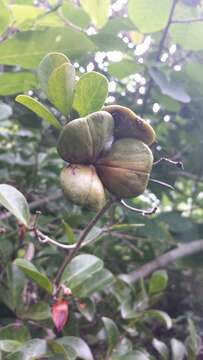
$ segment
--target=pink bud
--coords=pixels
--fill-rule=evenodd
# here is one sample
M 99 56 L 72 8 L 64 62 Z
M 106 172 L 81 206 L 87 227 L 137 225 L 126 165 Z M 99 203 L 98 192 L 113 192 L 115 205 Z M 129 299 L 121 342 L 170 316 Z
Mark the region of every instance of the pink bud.
M 58 332 L 60 332 L 64 327 L 67 321 L 68 317 L 68 308 L 69 302 L 65 300 L 61 299 L 57 299 L 52 306 L 51 310 L 52 318 L 53 321 Z

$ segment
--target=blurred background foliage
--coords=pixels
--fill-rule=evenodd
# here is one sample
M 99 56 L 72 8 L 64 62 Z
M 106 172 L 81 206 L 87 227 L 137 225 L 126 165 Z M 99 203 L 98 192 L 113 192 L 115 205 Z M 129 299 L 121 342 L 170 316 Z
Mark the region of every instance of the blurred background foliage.
M 159 270 L 146 279 L 127 284 L 120 275 L 129 273 L 171 249 L 203 239 L 203 120 L 203 2 L 199 0 L 60 0 L 0 0 L 0 182 L 13 185 L 23 193 L 30 204 L 31 211 L 40 210 L 39 228 L 52 237 L 64 243 L 75 242 L 81 230 L 94 215 L 90 212 L 67 202 L 60 191 L 59 174 L 63 164 L 56 151 L 58 132 L 33 113 L 15 102 L 16 95 L 23 93 L 30 95 L 41 101 L 65 124 L 66 119 L 47 99 L 39 87 L 36 70 L 40 61 L 48 52 L 57 51 L 68 56 L 75 68 L 78 79 L 85 72 L 96 71 L 106 76 L 109 82 L 109 93 L 105 104 L 118 104 L 126 106 L 150 121 L 157 134 L 157 141 L 152 147 L 156 160 L 166 156 L 175 161 L 183 161 L 184 171 L 169 164 L 163 164 L 153 170 L 152 177 L 175 186 L 175 192 L 151 182 L 145 194 L 131 201 L 134 206 L 143 208 L 159 205 L 158 213 L 149 218 L 131 213 L 119 207 L 112 208 L 90 235 L 96 239 L 77 256 L 95 255 L 95 277 L 88 279 L 79 278 L 72 286 L 75 297 L 71 300 L 69 320 L 63 332 L 55 337 L 51 320 L 49 295 L 38 284 L 29 280 L 14 262 L 16 258 L 32 260 L 39 271 L 52 279 L 65 254 L 53 246 L 40 244 L 28 233 L 24 234 L 15 219 L 7 214 L 2 207 L 0 215 L 0 349 L 3 359 L 106 359 L 122 360 L 141 359 L 201 359 L 203 325 L 202 286 L 202 253 L 185 258 L 169 265 L 167 271 Z M 79 258 L 77 266 L 86 272 L 85 263 Z M 68 274 L 66 280 L 68 286 L 70 278 Z M 105 268 L 99 263 L 102 258 Z

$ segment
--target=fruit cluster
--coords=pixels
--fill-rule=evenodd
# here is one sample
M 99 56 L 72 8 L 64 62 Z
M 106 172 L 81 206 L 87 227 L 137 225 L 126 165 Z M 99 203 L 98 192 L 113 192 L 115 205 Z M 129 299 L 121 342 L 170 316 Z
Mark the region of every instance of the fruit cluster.
M 153 162 L 153 156 L 149 147 L 155 140 L 155 133 L 152 127 L 128 108 L 117 105 L 105 106 L 102 110 L 91 114 L 83 118 L 75 119 L 64 126 L 60 134 L 57 148 L 59 154 L 65 161 L 69 163 L 62 171 L 60 175 L 61 184 L 65 194 L 69 200 L 76 204 L 84 206 L 94 211 L 100 210 L 104 205 L 106 201 L 106 197 L 109 193 L 120 199 L 134 197 L 143 193 L 147 186 Z

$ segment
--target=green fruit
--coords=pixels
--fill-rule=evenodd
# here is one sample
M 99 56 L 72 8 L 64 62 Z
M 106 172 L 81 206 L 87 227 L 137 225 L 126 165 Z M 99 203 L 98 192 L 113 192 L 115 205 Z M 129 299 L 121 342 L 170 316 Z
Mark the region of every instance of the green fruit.
M 143 193 L 147 186 L 153 162 L 153 156 L 151 151 L 147 145 L 141 141 L 131 138 L 124 138 L 116 141 L 112 146 L 110 151 L 103 157 L 98 160 L 95 166 L 98 174 L 102 182 L 109 192 L 115 195 L 119 198 L 128 198 L 137 196 Z
M 104 188 L 96 172 L 95 167 L 91 165 L 90 166 L 75 164 L 73 164 L 66 167 L 61 171 L 60 178 L 61 185 L 66 196 L 68 200 L 78 205 L 86 207 L 90 210 L 95 211 L 99 211 L 104 205 L 106 201 L 105 195 Z
M 118 105 L 111 105 L 103 108 L 103 110 L 109 112 L 113 116 L 115 123 L 115 131 L 114 133 L 115 139 L 123 138 L 132 137 L 136 138 L 142 141 L 148 145 L 151 145 L 155 141 L 156 137 L 155 133 L 152 127 L 143 119 L 137 115 L 132 111 L 126 107 Z
M 98 111 L 87 116 L 83 118 L 79 118 L 72 121 L 65 125 L 60 134 L 57 148 L 59 154 L 65 161 L 76 164 L 76 163 L 85 164 L 93 164 L 101 153 L 112 144 L 113 139 L 114 125 L 114 121 L 112 116 L 108 112 L 102 111 Z

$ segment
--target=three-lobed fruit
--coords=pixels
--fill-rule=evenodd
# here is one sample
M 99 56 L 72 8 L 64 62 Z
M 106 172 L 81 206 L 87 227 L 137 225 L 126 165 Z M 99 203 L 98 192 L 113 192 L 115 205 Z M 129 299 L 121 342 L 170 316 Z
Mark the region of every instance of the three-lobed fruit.
M 71 164 L 67 166 L 61 171 L 60 178 L 61 185 L 66 197 L 71 201 L 78 205 L 84 206 L 90 210 L 95 211 L 99 211 L 104 205 L 106 201 L 105 193 L 103 185 L 97 174 L 94 166 L 90 165 Z
M 132 137 L 142 141 L 148 145 L 151 145 L 155 141 L 156 137 L 154 130 L 148 122 L 140 117 L 128 108 L 123 106 L 117 105 L 110 105 L 103 108 L 104 111 L 109 112 L 113 116 L 115 124 L 115 129 L 114 133 L 115 139 L 125 138 Z
M 76 119 L 70 122 L 64 126 L 59 137 L 57 148 L 59 155 L 66 161 L 70 163 L 89 164 L 93 164 L 103 151 L 110 147 L 113 141 L 114 123 L 113 117 L 107 112 L 103 111 L 99 111 L 91 114 L 85 117 Z
M 120 139 L 113 143 L 111 150 L 103 157 L 98 160 L 95 166 L 99 176 L 102 182 L 109 192 L 115 195 L 119 198 L 128 198 L 137 196 L 143 193 L 147 186 L 153 162 L 153 156 L 149 147 L 144 143 L 142 141 L 131 138 L 123 138 L 125 139 Z

